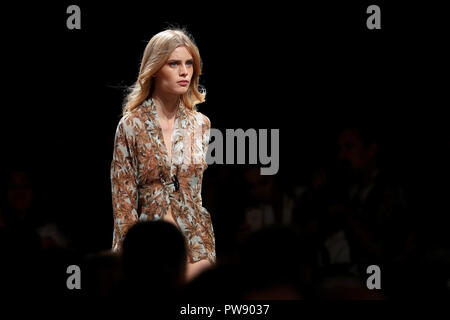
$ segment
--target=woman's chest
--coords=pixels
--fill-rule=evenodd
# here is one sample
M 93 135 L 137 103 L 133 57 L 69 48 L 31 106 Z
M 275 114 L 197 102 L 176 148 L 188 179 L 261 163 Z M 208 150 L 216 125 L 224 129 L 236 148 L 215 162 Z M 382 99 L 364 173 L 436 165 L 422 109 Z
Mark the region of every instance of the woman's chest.
M 205 168 L 205 162 L 201 160 L 202 155 L 198 148 L 198 143 L 196 144 L 192 135 L 188 132 L 182 134 L 169 127 L 167 128 L 161 128 L 161 134 L 153 135 L 147 131 L 142 131 L 136 141 L 137 155 L 137 176 L 139 185 L 147 185 L 164 180 L 169 182 L 175 173 L 179 179 L 186 179 L 192 182 L 198 181 L 202 174 Z
M 172 143 L 173 139 L 172 138 L 174 131 L 174 121 L 166 123 L 162 122 L 161 125 L 162 139 L 164 143 L 165 148 L 167 152 L 169 160 L 169 162 L 171 162 L 172 154 Z

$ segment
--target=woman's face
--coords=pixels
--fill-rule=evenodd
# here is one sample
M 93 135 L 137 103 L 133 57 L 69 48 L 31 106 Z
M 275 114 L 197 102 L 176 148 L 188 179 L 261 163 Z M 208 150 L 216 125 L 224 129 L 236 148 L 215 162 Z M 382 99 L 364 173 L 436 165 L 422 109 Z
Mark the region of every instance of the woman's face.
M 193 73 L 193 59 L 186 47 L 182 46 L 177 48 L 173 51 L 163 67 L 155 74 L 155 88 L 169 94 L 181 95 L 187 92 L 190 84 Z

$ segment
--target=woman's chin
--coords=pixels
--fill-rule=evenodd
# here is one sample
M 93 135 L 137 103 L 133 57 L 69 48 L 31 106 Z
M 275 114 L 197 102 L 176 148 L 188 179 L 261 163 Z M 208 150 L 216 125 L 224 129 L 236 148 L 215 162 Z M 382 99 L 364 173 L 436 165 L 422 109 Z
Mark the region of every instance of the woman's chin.
M 174 88 L 176 89 L 171 89 L 165 90 L 166 94 L 174 95 L 178 95 L 177 96 L 185 94 L 188 90 L 188 88 Z
M 181 95 L 184 94 L 188 91 L 188 88 L 184 89 L 178 90 L 179 93 L 177 93 Z

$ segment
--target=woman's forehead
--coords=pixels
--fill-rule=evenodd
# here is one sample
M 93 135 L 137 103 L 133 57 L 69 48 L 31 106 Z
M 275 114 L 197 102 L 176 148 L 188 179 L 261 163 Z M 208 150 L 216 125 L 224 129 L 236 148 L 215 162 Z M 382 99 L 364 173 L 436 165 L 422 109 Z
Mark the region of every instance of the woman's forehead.
M 192 59 L 192 56 L 189 51 L 185 46 L 179 46 L 181 47 L 177 47 L 171 54 L 169 58 L 170 59 L 175 59 L 179 60 L 188 59 Z

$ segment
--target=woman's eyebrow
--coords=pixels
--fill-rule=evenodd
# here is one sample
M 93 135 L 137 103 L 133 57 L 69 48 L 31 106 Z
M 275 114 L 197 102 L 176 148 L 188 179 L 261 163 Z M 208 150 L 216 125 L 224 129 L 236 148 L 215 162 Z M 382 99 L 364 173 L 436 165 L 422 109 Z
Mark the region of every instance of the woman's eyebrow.
M 181 60 L 173 59 L 169 59 L 168 62 L 181 62 Z M 192 59 L 187 59 L 186 62 L 191 62 L 194 60 Z

